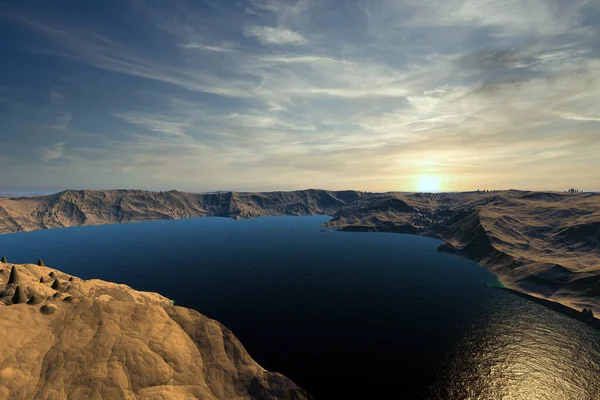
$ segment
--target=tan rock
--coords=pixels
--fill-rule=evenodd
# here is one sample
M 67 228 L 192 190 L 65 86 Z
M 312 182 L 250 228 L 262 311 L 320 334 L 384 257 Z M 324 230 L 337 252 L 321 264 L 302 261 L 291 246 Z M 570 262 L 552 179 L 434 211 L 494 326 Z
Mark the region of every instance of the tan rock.
M 67 276 L 59 271 L 31 264 L 19 265 L 21 281 L 17 289 L 1 283 L 0 291 L 20 290 L 42 300 L 42 305 L 12 304 L 9 297 L 0 298 L 0 369 L 0 398 L 13 399 L 118 399 L 244 399 L 257 398 L 259 393 L 264 399 L 309 399 L 308 395 L 288 379 L 279 374 L 267 372 L 251 358 L 233 334 L 221 324 L 192 310 L 172 306 L 170 300 L 155 293 L 139 292 L 127 286 L 96 280 L 83 281 L 74 279 L 55 300 L 53 290 L 38 280 L 52 272 L 58 277 Z
M 12 302 L 13 304 L 17 304 L 26 303 L 28 300 L 24 293 L 22 288 L 20 287 L 22 286 L 18 286 L 15 288 L 15 292 L 12 298 Z
M 11 284 L 20 283 L 20 277 L 16 266 L 13 265 L 12 269 L 11 270 L 8 282 L 8 284 Z

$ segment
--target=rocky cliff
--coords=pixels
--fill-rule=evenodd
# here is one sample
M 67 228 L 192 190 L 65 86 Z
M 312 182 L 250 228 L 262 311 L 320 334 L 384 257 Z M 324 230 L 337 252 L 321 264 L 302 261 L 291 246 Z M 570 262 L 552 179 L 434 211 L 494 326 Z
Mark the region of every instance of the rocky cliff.
M 310 399 L 309 395 L 284 376 L 266 371 L 251 358 L 242 345 L 230 331 L 218 322 L 189 309 L 173 306 L 170 300 L 158 294 L 135 291 L 129 287 L 99 280 L 82 280 L 43 265 L 0 263 L 0 398 L 7 399 L 243 399 Z

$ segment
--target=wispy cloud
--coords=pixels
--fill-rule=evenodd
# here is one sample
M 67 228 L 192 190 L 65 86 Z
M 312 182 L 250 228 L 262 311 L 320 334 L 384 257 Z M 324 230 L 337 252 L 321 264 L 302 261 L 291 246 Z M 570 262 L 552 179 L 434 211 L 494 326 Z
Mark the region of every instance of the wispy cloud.
M 26 48 L 27 51 L 51 56 L 68 58 L 74 61 L 100 68 L 129 75 L 165 82 L 190 90 L 236 97 L 244 97 L 249 95 L 248 90 L 251 86 L 245 83 L 223 78 L 210 71 L 183 67 L 166 62 L 140 55 L 135 50 L 113 38 L 89 31 L 76 28 L 65 28 L 53 22 L 40 20 L 19 14 L 11 16 L 13 19 L 42 33 L 48 38 L 54 40 L 56 44 L 56 49 L 50 49 L 30 46 Z
M 463 0 L 323 2 L 259 0 L 244 1 L 236 5 L 213 1 L 200 2 L 172 1 L 167 9 L 149 1 L 137 0 L 130 16 L 132 36 L 104 21 L 75 25 L 48 17 L 48 13 L 15 12 L 6 18 L 38 34 L 39 39 L 17 44 L 23 51 L 52 57 L 70 66 L 52 72 L 62 80 L 46 86 L 61 88 L 50 92 L 51 110 L 35 113 L 38 119 L 27 126 L 26 111 L 16 113 L 7 132 L 53 132 L 63 145 L 44 142 L 51 158 L 69 148 L 69 161 L 90 173 L 104 171 L 101 179 L 126 179 L 114 171 L 125 171 L 131 182 L 162 182 L 188 189 L 298 187 L 357 187 L 371 190 L 412 189 L 409 177 L 423 173 L 444 175 L 450 189 L 468 189 L 493 180 L 498 186 L 558 188 L 565 182 L 600 179 L 590 166 L 581 172 L 580 159 L 600 168 L 593 155 L 600 151 L 597 99 L 600 95 L 600 52 L 594 39 L 600 35 L 600 6 L 594 1 L 503 0 L 474 2 Z M 93 134 L 93 145 L 84 143 L 76 128 L 87 125 Z M 71 124 L 66 108 L 75 115 L 77 124 Z M 75 70 L 81 78 L 65 80 Z
M 209 45 L 193 42 L 181 44 L 180 43 L 179 47 L 185 49 L 203 50 L 205 51 L 221 53 L 226 52 L 236 52 L 237 50 L 227 47 L 221 46 Z
M 55 123 L 53 126 L 54 129 L 59 130 L 63 130 L 68 129 L 72 119 L 72 115 L 68 112 L 64 112 L 56 118 Z
M 561 118 L 569 120 L 580 121 L 585 121 L 600 122 L 600 114 L 597 114 L 597 116 L 587 116 L 568 113 L 557 113 L 557 115 Z
M 286 44 L 299 45 L 305 45 L 308 41 L 304 36 L 297 32 L 287 28 L 266 26 L 251 25 L 244 28 L 244 34 L 249 37 L 254 37 L 263 44 L 268 45 L 282 45 Z
M 40 152 L 41 159 L 46 162 L 57 160 L 61 159 L 65 157 L 65 142 L 58 142 L 53 145 L 49 147 L 42 148 Z
M 188 124 L 184 121 L 173 120 L 172 118 L 166 117 L 158 115 L 134 113 L 130 113 L 128 114 L 115 114 L 115 117 L 120 118 L 130 123 L 152 131 L 174 136 L 184 136 Z
M 62 102 L 64 97 L 61 93 L 54 91 L 50 91 L 49 94 L 49 96 L 51 104 L 58 104 Z

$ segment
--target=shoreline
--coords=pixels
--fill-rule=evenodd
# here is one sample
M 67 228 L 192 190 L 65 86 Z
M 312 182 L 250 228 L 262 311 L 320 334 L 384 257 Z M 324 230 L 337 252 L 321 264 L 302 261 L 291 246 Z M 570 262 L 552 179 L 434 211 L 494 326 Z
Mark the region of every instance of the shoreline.
M 562 314 L 578 320 L 600 331 L 600 319 L 596 318 L 589 319 L 583 312 L 575 308 L 556 301 L 545 299 L 523 290 L 519 288 L 509 287 L 505 285 L 501 278 L 493 268 L 494 262 L 489 263 L 485 262 L 485 257 L 477 259 L 469 256 L 458 249 L 444 247 L 447 242 L 438 234 L 430 230 L 420 230 L 411 225 L 378 226 L 350 225 L 334 227 L 328 225 L 333 219 L 332 215 L 324 214 L 312 214 L 312 216 L 321 216 L 331 218 L 331 220 L 321 225 L 324 231 L 376 233 L 386 233 L 405 234 L 430 238 L 435 239 L 441 242 L 438 251 L 457 255 L 475 262 L 481 267 L 494 274 L 503 287 L 493 285 L 501 289 L 507 290 L 521 297 L 528 299 Z M 249 219 L 270 216 L 276 217 L 277 215 L 239 216 L 203 215 L 193 215 L 195 216 L 181 217 L 126 221 L 118 221 L 103 223 L 97 223 L 58 227 L 43 227 L 40 229 L 34 229 L 21 231 L 5 232 L 0 232 L 0 234 L 5 235 L 64 228 L 71 228 L 91 226 L 113 225 L 127 223 L 162 221 L 169 221 L 185 219 L 210 217 L 227 218 L 235 220 L 242 219 Z M 503 256 L 508 257 L 508 256 L 494 248 L 492 245 L 493 250 Z M 309 215 L 287 215 L 290 216 L 311 216 Z
M 600 319 L 594 317 L 590 318 L 586 318 L 583 313 L 573 308 L 557 302 L 541 298 L 513 289 L 506 287 L 495 286 L 499 289 L 510 292 L 518 296 L 541 305 L 554 311 L 577 320 L 587 325 L 596 330 L 600 331 Z
M 577 320 L 599 331 L 600 331 L 600 319 L 595 317 L 587 317 L 582 311 L 559 302 L 542 298 L 531 293 L 507 286 L 500 276 L 495 273 L 492 269 L 493 265 L 486 265 L 478 260 L 470 257 L 458 251 L 447 251 L 444 239 L 437 236 L 430 231 L 419 232 L 415 227 L 401 226 L 395 228 L 385 228 L 355 225 L 353 226 L 343 226 L 336 229 L 337 231 L 341 232 L 384 233 L 397 233 L 431 238 L 440 241 L 440 245 L 437 251 L 456 255 L 474 262 L 494 275 L 500 284 L 500 285 L 489 284 L 488 282 L 484 282 L 487 286 L 496 288 L 507 291 L 527 300 L 534 302 L 561 314 Z M 505 254 L 493 249 L 505 256 Z

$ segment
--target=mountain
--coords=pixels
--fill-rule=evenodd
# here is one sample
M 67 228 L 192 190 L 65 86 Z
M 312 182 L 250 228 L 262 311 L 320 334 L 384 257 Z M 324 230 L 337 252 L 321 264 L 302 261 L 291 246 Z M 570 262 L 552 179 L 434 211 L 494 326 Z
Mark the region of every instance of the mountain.
M 49 267 L 32 264 L 18 265 L 0 262 L 0 399 L 53 399 L 57 398 L 90 399 L 148 399 L 152 398 L 185 399 L 194 398 L 211 400 L 224 399 L 310 399 L 309 395 L 284 376 L 266 371 L 251 358 L 236 337 L 223 325 L 192 310 L 176 306 L 168 299 L 158 294 L 136 291 L 127 286 L 93 279 L 85 281 Z
M 244 218 L 274 215 L 331 215 L 332 219 L 325 225 L 344 231 L 373 231 L 418 234 L 438 238 L 443 242 L 439 250 L 455 253 L 474 260 L 494 272 L 506 287 L 541 298 L 557 302 L 579 310 L 587 308 L 600 315 L 600 194 L 516 191 L 517 190 L 430 194 L 426 193 L 374 193 L 355 191 L 333 191 L 309 189 L 300 191 L 255 193 L 233 192 L 210 193 L 156 192 L 133 190 L 86 191 L 67 191 L 47 196 L 0 199 L 0 233 L 18 232 L 59 227 L 209 216 Z
M 161 192 L 153 192 L 136 190 L 80 191 L 67 190 L 62 192 L 46 196 L 0 199 L 0 233 L 20 232 L 52 228 L 165 219 L 177 219 L 204 216 L 214 216 L 240 218 L 254 217 L 270 215 L 309 215 L 334 213 L 361 195 L 356 191 L 334 192 L 322 190 L 307 190 L 291 192 L 251 193 L 230 192 L 198 194 L 175 191 Z
M 383 231 L 419 234 L 434 237 L 443 241 L 438 250 L 454 253 L 476 261 L 496 274 L 506 287 L 540 298 L 553 301 L 578 310 L 586 308 L 600 314 L 600 194 L 586 193 L 529 192 L 510 190 L 506 191 L 430 194 L 409 194 L 391 193 L 366 196 L 337 213 L 327 225 L 345 231 Z

